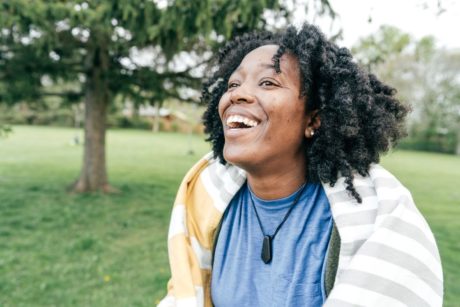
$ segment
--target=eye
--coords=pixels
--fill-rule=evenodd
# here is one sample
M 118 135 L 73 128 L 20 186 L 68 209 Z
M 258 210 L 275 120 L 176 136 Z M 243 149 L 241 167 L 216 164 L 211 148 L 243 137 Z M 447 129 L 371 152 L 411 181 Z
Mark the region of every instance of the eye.
M 227 88 L 228 89 L 230 89 L 238 86 L 240 85 L 236 82 L 229 82 Z
M 259 84 L 259 86 L 266 87 L 270 87 L 277 86 L 279 85 L 274 82 L 275 81 L 267 80 L 262 80 Z

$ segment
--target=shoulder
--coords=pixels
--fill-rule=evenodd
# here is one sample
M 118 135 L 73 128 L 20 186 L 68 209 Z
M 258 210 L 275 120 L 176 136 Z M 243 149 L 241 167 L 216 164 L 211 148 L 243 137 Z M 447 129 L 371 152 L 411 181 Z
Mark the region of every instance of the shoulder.
M 372 164 L 369 170 L 369 177 L 372 183 L 372 185 L 375 189 L 377 193 L 391 194 L 395 196 L 399 196 L 403 197 L 410 196 L 410 192 L 395 176 L 379 164 Z
M 355 173 L 353 177 L 353 184 L 357 191 L 363 199 L 363 203 L 382 198 L 386 198 L 390 197 L 394 199 L 402 197 L 411 197 L 408 189 L 391 173 L 379 164 L 371 164 L 367 175 L 365 176 Z M 349 193 L 347 189 L 346 178 L 339 175 L 337 182 L 333 185 L 326 183 L 322 183 L 329 200 L 330 200 L 331 204 L 344 203 L 357 204 L 357 201 Z
M 212 151 L 202 157 L 187 173 L 180 186 L 178 195 L 182 195 L 183 197 L 188 199 L 205 198 L 219 211 L 223 212 L 228 204 L 244 183 L 246 179 L 246 173 L 242 169 L 230 164 L 224 164 L 214 157 Z
M 355 175 L 353 183 L 364 201 L 360 204 L 347 192 L 345 178 L 340 178 L 333 187 L 327 184 L 323 184 L 330 203 L 332 213 L 342 239 L 351 242 L 366 239 L 376 233 L 398 236 L 414 240 L 428 248 L 431 254 L 438 259 L 434 237 L 427 222 L 416 206 L 409 190 L 392 174 L 381 165 L 373 164 L 370 168 L 367 176 Z
M 374 164 L 370 168 L 367 176 L 356 175 L 353 182 L 358 192 L 362 195 L 363 203 L 359 205 L 352 197 L 347 195 L 346 186 L 342 179 L 333 187 L 324 186 L 328 190 L 333 214 L 341 239 L 341 246 L 338 277 L 332 293 L 330 303 L 336 298 L 358 305 L 369 305 L 363 301 L 365 296 L 340 296 L 344 289 L 350 286 L 362 288 L 365 294 L 370 290 L 377 289 L 381 294 L 391 297 L 409 306 L 418 305 L 441 306 L 443 290 L 443 276 L 439 253 L 435 239 L 426 221 L 415 205 L 410 193 L 396 177 L 380 165 Z M 394 287 L 398 287 L 403 290 L 394 296 Z

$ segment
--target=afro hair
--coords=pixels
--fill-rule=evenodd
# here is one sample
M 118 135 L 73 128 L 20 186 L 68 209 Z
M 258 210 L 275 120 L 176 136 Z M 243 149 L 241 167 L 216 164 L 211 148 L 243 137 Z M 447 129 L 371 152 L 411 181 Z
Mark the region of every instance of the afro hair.
M 348 192 L 360 203 L 363 201 L 353 185 L 354 172 L 363 176 L 367 175 L 371 164 L 379 162 L 380 154 L 387 152 L 399 139 L 405 135 L 404 120 L 409 110 L 408 106 L 403 105 L 395 96 L 396 90 L 380 81 L 373 75 L 360 68 L 354 60 L 348 49 L 339 47 L 327 39 L 317 27 L 305 23 L 300 30 L 290 27 L 278 34 L 265 31 L 245 34 L 226 44 L 219 53 L 215 72 L 203 86 L 201 100 L 208 106 L 202 118 L 215 157 L 225 164 L 223 150 L 225 142 L 222 123 L 218 113 L 218 107 L 220 99 L 227 89 L 228 79 L 248 53 L 263 45 L 274 44 L 280 46 L 273 58 L 275 70 L 280 73 L 280 57 L 287 51 L 298 59 L 301 83 L 301 97 L 305 96 L 306 110 L 316 110 L 321 120 L 321 125 L 312 138 L 307 139 L 306 155 L 308 168 L 305 174 L 309 181 L 335 184 L 339 176 L 344 176 Z

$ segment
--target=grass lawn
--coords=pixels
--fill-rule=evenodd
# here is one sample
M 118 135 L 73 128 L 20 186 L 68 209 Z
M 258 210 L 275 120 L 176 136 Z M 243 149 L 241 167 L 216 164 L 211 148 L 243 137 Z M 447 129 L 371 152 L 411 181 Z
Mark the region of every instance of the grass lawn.
M 153 306 L 165 293 L 165 285 L 169 275 L 166 246 L 170 210 L 177 187 L 186 171 L 209 147 L 200 137 L 175 134 L 153 134 L 147 131 L 113 130 L 108 133 L 108 163 L 110 182 L 122 192 L 112 195 L 95 194 L 89 195 L 70 195 L 65 192 L 66 186 L 76 179 L 82 158 L 82 147 L 70 145 L 75 133 L 73 129 L 38 127 L 15 127 L 12 135 L 5 139 L 0 139 L 0 306 Z M 446 285 L 445 306 L 456 306 L 460 298 L 460 244 L 458 240 L 460 233 L 460 157 L 412 152 L 396 152 L 385 158 L 383 162 L 412 192 L 418 206 L 426 217 L 435 233 L 442 255 Z M 188 154 L 191 148 L 195 154 Z

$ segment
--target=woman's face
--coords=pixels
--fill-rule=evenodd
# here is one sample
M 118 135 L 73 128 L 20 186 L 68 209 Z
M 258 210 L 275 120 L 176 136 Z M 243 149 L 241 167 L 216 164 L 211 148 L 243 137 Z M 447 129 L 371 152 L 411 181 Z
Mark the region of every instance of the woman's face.
M 224 158 L 229 162 L 241 167 L 249 172 L 260 170 L 267 166 L 281 166 L 286 163 L 295 163 L 297 159 L 305 159 L 304 143 L 305 135 L 309 120 L 305 108 L 305 97 L 300 97 L 301 84 L 297 58 L 290 54 L 284 54 L 280 60 L 281 74 L 276 74 L 272 59 L 278 49 L 278 45 L 264 45 L 248 53 L 230 77 L 228 83 L 228 89 L 220 99 L 218 110 L 223 126 L 225 140 L 224 151 Z

